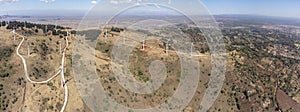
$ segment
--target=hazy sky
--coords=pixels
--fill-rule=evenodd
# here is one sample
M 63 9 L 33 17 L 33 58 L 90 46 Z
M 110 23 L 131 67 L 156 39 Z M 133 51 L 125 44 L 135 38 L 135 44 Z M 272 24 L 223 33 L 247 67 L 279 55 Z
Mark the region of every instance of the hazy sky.
M 263 15 L 273 16 L 296 17 L 300 17 L 300 0 L 200 0 L 208 9 L 212 14 L 246 14 Z M 6 14 L 7 12 L 10 14 L 21 14 L 25 15 L 36 14 L 33 12 L 40 12 L 44 10 L 60 10 L 60 14 L 64 11 L 75 11 L 83 13 L 93 6 L 96 2 L 92 0 L 0 0 L 0 14 Z M 128 2 L 129 1 L 137 1 L 135 0 L 111 0 L 115 2 L 113 3 L 118 3 L 118 1 Z M 178 0 L 183 4 L 188 0 Z M 188 4 L 186 7 L 189 8 Z M 141 0 L 146 1 L 148 0 Z
M 300 0 L 202 0 L 202 1 L 213 14 L 252 14 L 261 15 L 276 16 L 295 17 L 300 17 Z

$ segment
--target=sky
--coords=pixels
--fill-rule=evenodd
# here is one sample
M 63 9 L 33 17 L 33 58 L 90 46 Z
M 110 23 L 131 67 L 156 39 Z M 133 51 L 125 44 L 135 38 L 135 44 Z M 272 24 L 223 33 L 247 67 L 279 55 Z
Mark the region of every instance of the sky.
M 209 11 L 211 13 L 215 15 L 226 14 L 242 14 L 261 15 L 272 16 L 291 17 L 295 17 L 300 18 L 300 0 L 200 0 L 203 4 Z M 96 4 L 98 2 L 95 0 L 0 0 L 0 15 L 7 14 L 5 13 L 20 15 L 31 15 L 38 14 L 44 11 L 49 10 L 56 10 L 51 13 L 55 14 L 57 12 L 63 14 L 64 11 L 69 11 L 78 12 L 81 14 L 83 14 Z M 118 3 L 124 3 L 136 1 L 148 1 L 146 0 L 111 0 L 111 3 L 117 4 Z M 188 0 L 178 0 L 178 3 L 185 4 Z M 183 5 L 183 7 L 189 8 L 189 5 Z M 164 0 L 171 2 L 169 0 Z
M 243 14 L 262 15 L 273 16 L 292 17 L 300 17 L 300 0 L 202 0 L 203 4 L 207 6 L 211 13 L 216 14 Z

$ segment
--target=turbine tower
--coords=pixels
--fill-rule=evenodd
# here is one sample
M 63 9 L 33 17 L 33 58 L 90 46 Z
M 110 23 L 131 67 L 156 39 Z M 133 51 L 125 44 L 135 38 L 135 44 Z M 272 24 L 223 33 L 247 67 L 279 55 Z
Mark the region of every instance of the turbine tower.
M 60 47 L 60 54 L 62 54 L 62 48 L 61 41 L 59 41 Z
M 26 40 L 27 42 L 27 44 L 28 56 L 30 56 L 30 47 L 28 39 Z
M 107 31 L 108 32 L 106 28 L 105 30 L 105 39 L 109 38 L 108 37 Z
M 123 43 L 124 45 L 126 40 L 125 39 L 125 34 L 123 34 L 122 38 L 123 36 Z M 125 32 L 124 31 L 124 33 L 125 33 Z
M 2 27 L 3 17 L 1 17 L 1 26 L 0 27 Z
M 26 22 L 24 20 L 24 28 L 26 28 Z
M 56 33 L 57 31 L 57 24 L 55 24 L 55 28 L 54 29 Z
M 191 52 L 191 56 L 193 56 L 193 45 L 195 44 L 191 43 L 191 50 L 190 48 Z
M 142 47 L 143 52 L 145 49 L 145 43 L 146 37 L 145 35 L 143 40 L 142 44 L 143 42 Z
M 48 34 L 48 30 L 47 32 L 48 28 L 47 30 L 47 25 L 45 25 L 45 32 L 47 36 Z
M 168 40 L 165 47 L 167 48 L 165 48 L 165 52 L 168 56 L 169 43 L 169 40 Z
M 13 34 L 14 40 L 16 39 L 15 30 L 14 28 L 13 31 L 14 36 Z

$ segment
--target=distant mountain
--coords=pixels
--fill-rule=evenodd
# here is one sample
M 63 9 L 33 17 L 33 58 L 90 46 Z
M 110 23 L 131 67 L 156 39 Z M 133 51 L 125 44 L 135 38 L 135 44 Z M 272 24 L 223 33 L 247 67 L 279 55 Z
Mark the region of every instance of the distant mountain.
M 237 15 L 214 15 L 214 16 L 217 20 L 224 19 L 231 19 L 235 22 L 243 22 L 247 24 L 253 24 L 251 25 L 260 24 L 273 24 L 278 25 L 282 24 L 289 25 L 300 26 L 300 18 L 296 18 L 282 17 L 269 16 L 255 15 L 239 15 L 235 14 Z
M 0 16 L 2 18 L 13 18 L 11 17 L 16 18 L 30 18 L 32 16 L 26 16 L 12 15 L 4 15 Z
M 85 16 L 83 15 L 87 12 L 84 10 L 60 10 L 50 9 L 52 10 L 48 9 L 50 10 L 18 10 L 6 12 L 9 13 L 11 15 L 16 15 L 23 16 L 27 17 L 25 16 Z

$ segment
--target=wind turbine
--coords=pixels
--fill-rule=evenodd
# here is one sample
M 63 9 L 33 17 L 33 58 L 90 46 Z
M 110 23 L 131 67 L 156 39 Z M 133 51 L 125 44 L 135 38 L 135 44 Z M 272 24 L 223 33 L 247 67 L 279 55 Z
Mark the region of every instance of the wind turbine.
M 300 33 L 298 31 L 297 34 L 298 40 L 300 40 Z
M 14 40 L 16 39 L 15 30 L 13 27 Z
M 105 31 L 104 34 L 104 38 L 107 39 L 108 37 L 108 33 L 107 35 L 108 29 L 107 31 L 108 26 L 108 22 L 106 22 L 104 27 Z
M 2 25 L 3 17 L 1 15 L 1 26 L 0 27 L 2 27 Z
M 191 43 L 191 49 L 190 47 L 191 52 L 191 56 L 193 56 L 193 45 L 195 44 Z
M 105 30 L 105 39 L 109 38 L 108 37 L 107 31 L 108 32 L 106 28 Z
M 28 56 L 30 56 L 30 47 L 28 39 L 26 40 L 27 42 L 27 46 Z
M 57 32 L 57 18 L 55 22 L 55 26 L 54 30 Z
M 125 37 L 125 31 L 122 37 L 123 37 L 123 43 L 124 45 L 126 40 L 125 39 L 126 35 Z
M 47 32 L 48 28 L 47 30 L 47 25 L 45 25 L 45 32 L 47 36 L 48 34 L 48 30 Z
M 26 22 L 24 20 L 24 28 L 26 28 Z
M 62 54 L 62 48 L 61 41 L 59 41 L 60 47 L 60 54 Z
M 139 0 L 136 0 L 135 6 L 136 5 L 140 5 Z
M 166 47 L 165 45 L 166 49 L 165 47 L 165 52 L 168 56 L 169 43 L 170 40 L 169 39 L 166 43 Z
M 143 52 L 145 49 L 145 43 L 146 37 L 145 35 L 143 40 L 142 44 L 143 42 L 142 47 Z

